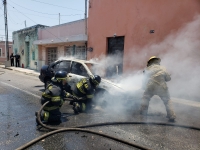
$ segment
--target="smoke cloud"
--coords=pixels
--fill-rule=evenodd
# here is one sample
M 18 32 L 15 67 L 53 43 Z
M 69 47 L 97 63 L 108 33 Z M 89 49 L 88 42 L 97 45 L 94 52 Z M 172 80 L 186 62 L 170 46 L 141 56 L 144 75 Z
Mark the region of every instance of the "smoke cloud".
M 171 97 L 181 98 L 183 99 L 200 101 L 199 88 L 200 90 L 200 78 L 199 80 L 200 72 L 200 33 L 199 35 L 200 27 L 200 16 L 196 16 L 193 21 L 189 23 L 182 26 L 178 31 L 170 33 L 162 42 L 144 46 L 145 47 L 133 47 L 122 61 L 130 66 L 136 66 L 135 68 L 131 68 L 120 76 L 116 74 L 113 78 L 109 79 L 114 81 L 118 84 L 133 98 L 135 102 L 139 102 L 141 100 L 143 92 L 142 87 L 143 73 L 143 69 L 146 67 L 147 61 L 151 56 L 157 56 L 161 58 L 161 65 L 165 66 L 167 70 L 171 75 L 172 81 L 167 82 L 169 89 Z M 102 99 L 106 101 L 109 107 L 106 107 L 104 110 L 108 112 L 115 112 L 115 114 L 119 113 L 121 114 L 127 112 L 127 110 L 135 108 L 135 110 L 138 110 L 139 105 L 132 104 L 126 103 L 124 97 L 120 97 L 117 92 L 114 98 L 107 95 L 101 96 Z M 95 73 L 105 77 L 105 67 L 116 65 L 121 61 L 116 56 L 112 57 L 104 56 L 103 55 L 99 57 L 91 59 L 90 61 L 98 62 L 100 64 Z M 135 107 L 132 106 L 135 105 Z
M 196 16 L 193 21 L 189 23 L 182 26 L 178 31 L 170 33 L 162 42 L 154 44 L 148 45 L 142 48 L 138 47 L 133 47 L 128 55 L 124 61 L 124 63 L 128 64 L 131 66 L 138 66 L 135 68 L 130 69 L 125 73 L 123 73 L 123 76 L 118 76 L 117 83 L 127 91 L 130 95 L 132 94 L 135 101 L 138 102 L 141 100 L 143 92 L 142 87 L 143 73 L 143 69 L 146 67 L 147 61 L 151 56 L 157 56 L 161 58 L 161 65 L 165 66 L 167 70 L 171 75 L 171 81 L 167 82 L 169 90 L 171 97 L 182 98 L 182 99 L 200 101 L 199 88 L 200 90 L 200 78 L 199 80 L 200 72 L 200 35 L 198 31 L 200 31 L 200 16 Z M 113 101 L 109 104 L 111 104 L 115 113 L 119 112 L 121 113 L 126 111 L 124 110 L 134 109 L 132 105 L 124 105 L 124 99 L 114 98 L 106 97 L 104 98 L 108 101 Z M 115 65 L 119 60 L 115 57 L 109 57 L 101 56 L 99 59 L 100 64 L 103 66 Z M 135 105 L 135 109 L 138 109 L 139 105 Z M 156 106 L 156 111 L 158 108 L 162 109 Z M 157 96 L 154 98 L 158 100 Z M 161 107 L 164 107 L 163 103 Z M 109 107 L 108 111 L 111 111 Z

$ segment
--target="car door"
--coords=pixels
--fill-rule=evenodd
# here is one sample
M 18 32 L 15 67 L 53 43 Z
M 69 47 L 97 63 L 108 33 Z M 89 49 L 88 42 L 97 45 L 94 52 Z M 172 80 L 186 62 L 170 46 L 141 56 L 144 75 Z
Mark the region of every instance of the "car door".
M 87 77 L 89 77 L 89 76 L 86 69 L 85 68 L 82 64 L 78 62 L 72 61 L 70 73 L 68 75 L 69 79 L 70 79 L 68 83 L 71 85 L 73 85 L 77 83 L 80 79 Z
M 48 76 L 51 78 L 54 76 L 59 67 L 60 62 L 55 62 L 51 64 L 50 63 L 48 70 Z

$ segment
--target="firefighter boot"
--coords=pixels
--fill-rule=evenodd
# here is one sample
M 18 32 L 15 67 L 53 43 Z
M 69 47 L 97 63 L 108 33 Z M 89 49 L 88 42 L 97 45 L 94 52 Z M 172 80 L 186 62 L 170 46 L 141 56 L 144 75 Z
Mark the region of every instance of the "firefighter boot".
M 80 105 L 76 102 L 74 102 L 73 105 L 73 109 L 75 114 L 78 114 L 80 111 Z
M 36 120 L 36 126 L 39 126 L 40 124 L 37 117 L 38 113 L 39 112 L 35 112 Z M 44 117 L 40 116 L 42 124 L 43 123 L 45 123 L 43 118 Z

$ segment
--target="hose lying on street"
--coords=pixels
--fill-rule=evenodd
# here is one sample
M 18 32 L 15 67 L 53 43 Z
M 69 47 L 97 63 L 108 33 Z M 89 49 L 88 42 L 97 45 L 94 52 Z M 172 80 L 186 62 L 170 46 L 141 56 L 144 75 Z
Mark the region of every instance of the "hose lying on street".
M 133 147 L 138 148 L 143 150 L 147 150 L 151 149 L 140 145 L 128 142 L 129 141 L 122 140 L 118 138 L 114 137 L 101 133 L 85 129 L 79 129 L 81 128 L 85 128 L 102 126 L 115 125 L 136 124 L 150 125 L 156 125 L 169 126 L 185 128 L 190 129 L 196 130 L 200 131 L 200 128 L 191 126 L 175 124 L 171 123 L 155 122 L 111 122 L 99 123 L 87 125 L 70 127 L 69 128 L 61 127 L 54 127 L 43 124 L 40 117 L 41 112 L 45 105 L 49 103 L 47 101 L 40 109 L 38 112 L 37 117 L 39 124 L 43 127 L 50 130 L 55 130 L 41 136 L 29 142 L 24 145 L 20 146 L 22 147 L 17 148 L 17 150 L 21 150 L 29 147 L 39 141 L 51 135 L 62 132 L 71 131 L 76 131 L 85 132 L 98 135 L 101 136 L 117 141 Z

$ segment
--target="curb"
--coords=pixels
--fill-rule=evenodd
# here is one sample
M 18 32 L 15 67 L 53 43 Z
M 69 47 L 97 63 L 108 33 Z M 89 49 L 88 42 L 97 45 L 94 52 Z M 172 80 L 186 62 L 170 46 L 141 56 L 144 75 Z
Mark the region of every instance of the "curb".
M 5 67 L 0 67 L 0 68 L 4 69 L 13 70 L 13 69 Z
M 17 72 L 24 73 L 24 74 L 38 77 L 39 75 L 40 74 L 29 73 L 22 71 L 9 68 L 5 67 L 1 67 L 0 65 L 0 68 L 5 69 L 12 70 Z

